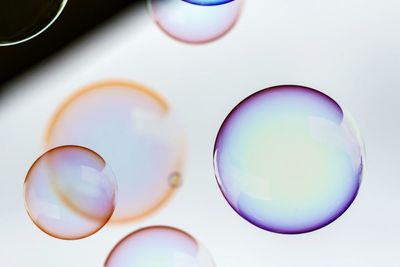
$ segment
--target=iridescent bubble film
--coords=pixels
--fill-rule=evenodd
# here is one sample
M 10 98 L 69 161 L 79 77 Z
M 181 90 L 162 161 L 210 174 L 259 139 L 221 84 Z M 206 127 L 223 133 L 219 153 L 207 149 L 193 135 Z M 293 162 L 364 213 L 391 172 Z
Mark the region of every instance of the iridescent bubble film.
M 197 5 L 180 0 L 148 0 L 148 5 L 150 13 L 158 26 L 166 33 L 170 36 L 178 40 L 189 43 L 206 43 L 217 39 L 221 37 L 231 30 L 235 24 L 241 12 L 243 0 L 237 0 L 221 5 L 205 6 L 201 5 Z
M 48 28 L 57 18 L 61 13 L 67 2 L 67 0 L 36 0 L 32 1 L 20 0 L 0 0 L 0 46 L 10 45 L 20 43 L 28 40 L 38 35 Z
M 45 141 L 48 147 L 70 144 L 83 146 L 100 153 L 113 170 L 117 180 L 119 189 L 116 209 L 110 222 L 127 222 L 141 218 L 155 211 L 165 203 L 177 189 L 180 184 L 184 153 L 183 129 L 179 126 L 165 100 L 153 91 L 142 85 L 124 81 L 106 81 L 90 85 L 80 90 L 63 103 L 51 121 Z
M 313 89 L 299 86 L 278 86 L 260 91 L 248 97 L 235 107 L 223 123 L 217 136 L 214 152 L 214 167 L 219 186 L 227 201 L 238 214 L 253 224 L 266 230 L 280 233 L 295 234 L 312 231 L 327 225 L 344 213 L 356 197 L 360 185 L 363 169 L 363 146 L 358 132 L 350 118 L 336 102 L 326 95 Z
M 155 226 L 153 227 L 144 228 L 132 233 L 120 241 L 113 249 L 110 253 L 104 265 L 106 267 L 216 267 L 209 252 L 190 235 L 187 233 L 175 228 L 164 226 Z
M 189 3 L 198 5 L 209 6 L 225 4 L 236 0 L 182 0 Z
M 107 166 L 103 158 L 93 151 L 80 146 L 62 146 L 50 150 L 37 159 L 28 172 L 24 184 L 24 192 L 26 208 L 31 219 L 41 230 L 50 235 L 57 238 L 70 240 L 83 238 L 92 235 L 103 227 L 111 217 L 115 207 L 115 198 L 117 188 L 115 178 L 112 172 Z

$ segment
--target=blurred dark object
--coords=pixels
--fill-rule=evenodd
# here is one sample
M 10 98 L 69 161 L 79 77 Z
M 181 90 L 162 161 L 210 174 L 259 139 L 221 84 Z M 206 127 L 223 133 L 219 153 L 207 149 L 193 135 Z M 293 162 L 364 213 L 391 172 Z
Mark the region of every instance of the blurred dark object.
M 0 46 L 0 90 L 4 83 L 25 71 L 29 68 L 39 63 L 46 58 L 57 52 L 75 40 L 80 37 L 125 8 L 140 4 L 143 1 L 135 0 L 69 0 L 64 10 L 57 20 L 48 29 L 38 36 L 26 42 L 10 46 Z M 4 0 L 7 1 L 14 1 L 21 2 L 21 12 L 26 8 L 25 3 L 33 0 Z M 16 23 L 21 23 L 19 16 L 15 16 Z M 0 32 L 6 32 L 6 28 Z M 0 27 L 5 27 L 1 23 Z

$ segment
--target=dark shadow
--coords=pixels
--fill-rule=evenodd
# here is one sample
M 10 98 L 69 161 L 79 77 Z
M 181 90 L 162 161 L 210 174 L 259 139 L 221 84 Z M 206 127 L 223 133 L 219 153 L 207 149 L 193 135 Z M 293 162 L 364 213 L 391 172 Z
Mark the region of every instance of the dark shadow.
M 0 46 L 0 98 L 4 92 L 4 84 L 19 75 L 65 48 L 76 40 L 80 38 L 122 11 L 128 8 L 136 8 L 143 4 L 144 0 L 69 0 L 63 12 L 53 25 L 40 35 L 35 38 L 23 43 L 11 46 Z M 22 6 L 27 0 L 4 0 L 7 1 L 20 1 Z M 16 24 L 21 22 L 19 16 L 15 15 Z M 3 32 L 10 29 L 3 28 Z

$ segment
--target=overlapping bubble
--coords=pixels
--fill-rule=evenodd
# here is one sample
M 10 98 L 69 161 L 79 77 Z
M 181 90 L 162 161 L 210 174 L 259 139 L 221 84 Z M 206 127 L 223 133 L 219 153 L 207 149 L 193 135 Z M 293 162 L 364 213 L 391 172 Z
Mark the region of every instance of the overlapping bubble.
M 59 16 L 67 3 L 67 0 L 51 0 L 53 1 L 45 0 L 25 1 L 17 0 L 0 0 L 0 46 L 10 45 L 20 43 L 31 39 L 38 35 L 48 28 Z
M 117 187 L 114 175 L 102 157 L 93 151 L 80 146 L 62 146 L 50 150 L 37 159 L 28 172 L 24 184 L 24 192 L 26 208 L 31 219 L 42 231 L 54 237 L 68 240 L 84 238 L 93 234 L 103 227 L 111 217 L 115 207 L 115 199 Z
M 104 158 L 114 171 L 119 188 L 116 209 L 110 222 L 127 222 L 139 219 L 155 211 L 169 199 L 180 185 L 184 153 L 184 136 L 182 128 L 177 122 L 165 100 L 153 91 L 142 85 L 124 81 L 106 81 L 90 85 L 80 90 L 64 102 L 50 122 L 48 131 L 45 139 L 47 147 L 51 147 L 70 144 L 84 146 L 97 152 Z
M 215 267 L 212 257 L 209 253 L 199 242 L 186 232 L 175 228 L 164 226 L 155 226 L 153 227 L 143 228 L 128 235 L 117 244 L 110 253 L 105 262 L 104 267 L 168 267 Z
M 267 230 L 280 233 L 295 234 L 316 230 L 334 221 L 346 211 L 355 198 L 359 189 L 363 171 L 363 145 L 357 129 L 349 116 L 332 98 L 314 89 L 298 86 L 278 86 L 260 91 L 248 97 L 235 107 L 223 123 L 217 137 L 214 152 L 214 164 L 217 180 L 223 194 L 229 203 L 238 214 L 255 225 Z
M 235 0 L 225 4 L 209 6 L 197 5 L 180 0 L 148 0 L 148 6 L 150 13 L 158 26 L 167 34 L 177 40 L 189 43 L 205 43 L 216 40 L 223 36 L 233 28 L 237 21 L 241 12 L 242 6 L 244 0 Z

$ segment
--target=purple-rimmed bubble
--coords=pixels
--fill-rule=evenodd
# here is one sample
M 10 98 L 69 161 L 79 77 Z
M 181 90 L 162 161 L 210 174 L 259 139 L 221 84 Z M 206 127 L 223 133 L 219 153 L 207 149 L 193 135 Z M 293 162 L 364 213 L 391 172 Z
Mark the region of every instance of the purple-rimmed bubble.
M 274 87 L 262 90 L 250 96 L 237 105 L 222 124 L 216 140 L 214 152 L 214 167 L 219 186 L 227 201 L 238 214 L 253 224 L 263 229 L 279 233 L 296 234 L 308 232 L 324 227 L 338 218 L 347 210 L 357 195 L 362 177 L 364 155 L 363 145 L 358 131 L 348 114 L 330 97 L 316 90 L 300 86 L 289 85 Z
M 215 267 L 214 261 L 208 251 L 194 238 L 189 234 L 179 229 L 166 226 L 153 226 L 140 229 L 130 234 L 121 240 L 113 249 L 108 256 L 103 267 L 193 267 Z
M 188 43 L 198 44 L 210 42 L 220 38 L 230 31 L 236 23 L 241 12 L 244 0 L 239 0 L 231 1 L 225 4 L 208 6 L 195 4 L 180 0 L 147 0 L 149 11 L 152 17 L 161 30 L 171 37 L 177 40 Z

